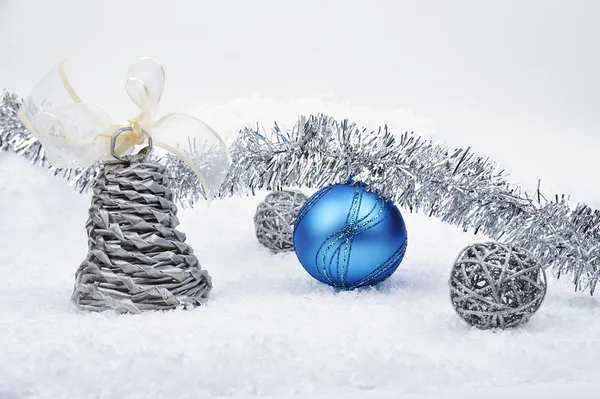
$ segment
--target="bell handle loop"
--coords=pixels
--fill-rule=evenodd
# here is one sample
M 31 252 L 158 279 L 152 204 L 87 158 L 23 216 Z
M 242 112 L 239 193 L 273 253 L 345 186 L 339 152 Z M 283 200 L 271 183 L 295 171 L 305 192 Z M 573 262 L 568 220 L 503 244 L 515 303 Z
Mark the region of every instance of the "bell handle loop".
M 126 132 L 134 131 L 131 127 L 122 127 L 115 131 L 111 137 L 110 152 L 111 156 L 118 160 L 122 161 L 124 158 L 117 154 L 116 149 L 117 140 L 118 136 Z M 148 146 L 144 150 L 145 153 L 149 153 L 153 148 L 153 140 L 151 136 L 145 130 L 141 130 L 142 134 L 147 138 L 148 142 Z

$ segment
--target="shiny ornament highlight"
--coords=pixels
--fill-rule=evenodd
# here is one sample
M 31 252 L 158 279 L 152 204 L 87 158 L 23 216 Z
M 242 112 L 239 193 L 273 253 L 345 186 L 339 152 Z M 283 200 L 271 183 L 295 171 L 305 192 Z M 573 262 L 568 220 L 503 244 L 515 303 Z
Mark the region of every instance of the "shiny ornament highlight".
M 305 203 L 296 219 L 294 231 L 294 248 L 299 261 L 309 274 L 319 281 L 340 289 L 349 290 L 359 287 L 377 284 L 392 275 L 403 259 L 407 244 L 407 232 L 401 213 L 395 205 L 374 193 L 367 191 L 364 183 L 331 185 L 318 191 Z

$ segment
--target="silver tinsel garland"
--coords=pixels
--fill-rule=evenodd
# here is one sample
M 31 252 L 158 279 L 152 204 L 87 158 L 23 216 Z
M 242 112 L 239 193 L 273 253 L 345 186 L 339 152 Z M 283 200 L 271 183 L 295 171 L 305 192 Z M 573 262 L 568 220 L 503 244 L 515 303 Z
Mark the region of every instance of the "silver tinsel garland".
M 421 212 L 462 228 L 487 235 L 493 239 L 524 248 L 537 258 L 541 264 L 552 269 L 556 276 L 569 275 L 578 290 L 588 290 L 593 294 L 600 275 L 599 213 L 582 203 L 573 210 L 564 197 L 546 201 L 538 190 L 535 196 L 509 184 L 502 170 L 488 159 L 476 156 L 469 149 L 449 148 L 411 133 L 394 135 L 385 127 L 375 131 L 368 131 L 346 121 L 339 122 L 327 116 L 320 115 L 301 118 L 291 131 L 283 132 L 276 124 L 270 138 L 253 129 L 243 129 L 231 148 L 233 164 L 222 186 L 221 195 L 226 196 L 242 192 L 251 193 L 258 189 L 279 190 L 285 187 L 303 187 L 320 188 L 331 184 L 347 182 L 349 178 L 366 184 L 370 189 L 412 212 Z
M 593 294 L 600 275 L 600 212 L 582 204 L 572 208 L 564 196 L 547 200 L 538 192 L 534 195 L 509 185 L 503 172 L 486 158 L 476 156 L 467 149 L 446 147 L 411 133 L 393 134 L 385 127 L 375 131 L 368 131 L 346 121 L 339 122 L 322 115 L 301 118 L 292 130 L 284 133 L 276 124 L 269 139 L 257 129 L 243 129 L 230 149 L 234 163 L 221 187 L 221 197 L 242 193 L 254 194 L 256 189 L 279 190 L 285 187 L 303 187 L 319 188 L 336 183 L 344 183 L 351 177 L 366 184 L 374 191 L 413 212 L 424 212 L 467 230 L 485 234 L 491 238 L 525 248 L 558 276 L 569 275 L 578 290 L 588 290 Z M 12 150 L 39 164 L 47 166 L 41 147 L 18 120 L 17 111 L 21 101 L 14 95 L 3 91 L 0 97 L 0 149 Z M 191 206 L 204 195 L 195 175 L 179 160 L 167 155 L 163 158 L 176 200 L 184 206 Z M 65 170 L 53 169 L 55 174 L 63 174 L 79 191 L 85 191 L 92 185 L 99 171 L 98 165 L 82 170 Z M 207 150 L 190 143 L 189 153 L 201 157 Z

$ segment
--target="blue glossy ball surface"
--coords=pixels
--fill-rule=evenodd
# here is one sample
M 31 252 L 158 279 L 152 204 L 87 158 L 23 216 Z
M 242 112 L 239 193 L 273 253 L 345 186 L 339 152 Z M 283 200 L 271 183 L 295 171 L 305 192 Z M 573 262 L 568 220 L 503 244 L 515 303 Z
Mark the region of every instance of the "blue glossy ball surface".
M 376 284 L 386 279 L 397 269 L 405 254 L 407 243 L 407 234 L 405 224 L 399 209 L 392 203 L 374 193 L 366 191 L 364 185 L 357 183 L 332 185 L 318 191 L 304 204 L 295 221 L 294 232 L 294 248 L 299 261 L 309 274 L 319 281 L 341 289 L 353 289 L 358 287 Z

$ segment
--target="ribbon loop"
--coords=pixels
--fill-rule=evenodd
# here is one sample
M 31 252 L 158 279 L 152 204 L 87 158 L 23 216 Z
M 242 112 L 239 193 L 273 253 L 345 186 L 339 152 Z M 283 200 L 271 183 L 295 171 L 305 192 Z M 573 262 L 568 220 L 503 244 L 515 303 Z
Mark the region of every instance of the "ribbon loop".
M 140 109 L 140 114 L 132 120 L 139 123 L 144 128 L 148 128 L 154 119 L 164 88 L 165 80 L 165 73 L 161 64 L 157 61 L 151 58 L 142 58 L 133 64 L 128 71 L 126 83 L 126 91 L 130 98 Z
M 68 80 L 63 62 L 47 74 L 34 88 L 19 111 L 19 116 L 25 125 L 44 147 L 48 161 L 55 167 L 76 168 L 90 166 L 101 160 L 113 157 L 119 159 L 124 155 L 131 153 L 136 145 L 143 144 L 147 137 L 150 146 L 163 148 L 181 159 L 197 175 L 208 202 L 216 195 L 231 163 L 231 158 L 226 144 L 210 126 L 199 119 L 187 114 L 170 114 L 156 120 L 156 114 L 165 85 L 165 74 L 162 65 L 152 58 L 142 58 L 133 64 L 128 72 L 125 87 L 128 96 L 140 110 L 139 114 L 121 125 L 114 124 L 105 109 L 95 104 L 84 103 Z

